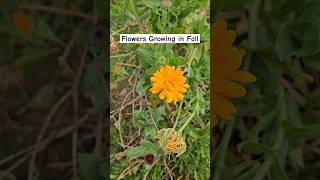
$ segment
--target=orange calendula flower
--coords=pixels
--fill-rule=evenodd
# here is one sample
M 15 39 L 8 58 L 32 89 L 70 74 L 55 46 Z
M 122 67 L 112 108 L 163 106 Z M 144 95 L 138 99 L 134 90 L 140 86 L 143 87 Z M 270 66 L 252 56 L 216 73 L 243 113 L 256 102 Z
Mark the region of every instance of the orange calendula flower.
M 13 15 L 12 18 L 12 22 L 16 28 L 17 28 L 23 32 L 30 35 L 32 32 L 30 25 L 29 18 L 30 17 L 26 15 L 23 10 L 16 10 Z
M 232 47 L 234 41 L 236 36 L 235 32 L 227 30 L 227 25 L 226 21 L 222 20 L 217 20 L 211 27 L 211 36 L 210 40 L 211 46 L 211 56 L 212 60 L 211 67 L 212 80 L 211 84 L 212 94 L 212 100 L 213 125 L 217 125 L 217 116 L 221 117 L 227 120 L 232 120 L 234 113 L 238 112 L 235 106 L 227 98 L 238 98 L 244 96 L 246 93 L 246 89 L 242 85 L 236 82 L 252 82 L 256 81 L 256 77 L 250 73 L 245 71 L 239 70 L 242 63 L 242 59 L 245 55 L 245 50 Z
M 149 90 L 154 94 L 160 93 L 159 95 L 160 99 L 165 99 L 167 103 L 176 102 L 182 98 L 183 98 L 183 93 L 185 93 L 189 87 L 189 86 L 186 82 L 186 78 L 180 68 L 176 68 L 175 66 L 167 66 L 169 65 L 161 67 L 159 71 L 155 72 L 151 78 L 152 85 L 153 87 Z

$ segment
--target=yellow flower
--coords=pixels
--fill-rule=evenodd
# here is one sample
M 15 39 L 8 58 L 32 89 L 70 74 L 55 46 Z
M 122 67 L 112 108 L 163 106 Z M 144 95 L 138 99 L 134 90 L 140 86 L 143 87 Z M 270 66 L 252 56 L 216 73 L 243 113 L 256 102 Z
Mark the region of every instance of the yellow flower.
M 149 90 L 154 94 L 160 93 L 159 95 L 160 99 L 165 99 L 167 103 L 176 102 L 182 98 L 183 98 L 183 93 L 185 93 L 189 87 L 189 86 L 186 82 L 186 78 L 180 68 L 176 68 L 175 66 L 167 66 L 169 65 L 161 67 L 159 71 L 155 72 L 151 78 L 152 85 L 153 87 Z
M 165 128 L 158 131 L 156 138 L 159 139 L 159 143 L 160 147 L 164 149 L 167 153 L 172 154 L 177 154 L 177 156 L 179 156 L 185 152 L 187 147 L 184 139 L 182 135 L 183 134 L 179 132 L 174 130 L 173 128 Z
M 113 67 L 113 70 L 116 74 L 121 75 L 121 70 L 119 65 L 117 64 L 116 63 Z
M 81 12 L 81 8 L 79 3 L 77 2 L 72 1 L 70 4 L 70 5 L 69 9 L 73 12 L 77 13 Z
M 234 98 L 238 98 L 244 96 L 246 93 L 246 89 L 242 85 L 236 82 L 252 82 L 256 81 L 256 77 L 250 73 L 245 71 L 238 70 L 242 63 L 242 59 L 245 55 L 245 50 L 232 47 L 234 41 L 236 36 L 235 32 L 227 30 L 227 25 L 226 21 L 222 20 L 217 20 L 211 27 L 211 36 L 210 40 L 211 46 L 211 56 L 212 60 L 211 67 L 212 80 L 211 82 L 212 96 L 211 94 L 212 102 L 213 125 L 216 125 L 218 120 L 217 116 L 221 117 L 227 120 L 232 120 L 234 113 L 238 112 L 235 107 L 228 99 L 229 97 Z
M 23 10 L 16 10 L 13 15 L 12 18 L 12 22 L 14 26 L 23 32 L 29 35 L 32 33 L 31 26 L 30 28 L 29 16 L 26 15 Z

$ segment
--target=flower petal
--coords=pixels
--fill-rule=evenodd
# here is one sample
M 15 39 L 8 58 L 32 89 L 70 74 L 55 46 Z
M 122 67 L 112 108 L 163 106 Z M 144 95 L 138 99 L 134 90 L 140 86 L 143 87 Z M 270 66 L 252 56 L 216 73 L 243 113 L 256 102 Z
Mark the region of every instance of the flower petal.
M 231 115 L 237 112 L 237 111 L 235 107 L 229 100 L 222 96 L 217 94 L 213 93 L 213 103 L 212 101 L 213 106 L 213 110 L 215 114 L 223 118 L 228 120 L 232 120 L 233 119 L 233 115 Z
M 214 81 L 213 88 L 214 88 L 213 91 L 217 92 L 217 93 L 227 97 L 241 97 L 245 95 L 246 93 L 246 89 L 241 85 L 235 82 L 234 82 L 227 80 L 216 80 L 218 81 Z
M 210 39 L 217 39 L 214 37 L 217 37 L 227 29 L 227 22 L 225 20 L 221 19 L 218 20 L 213 23 L 211 28 L 213 37 Z
M 166 91 L 164 90 L 160 92 L 159 97 L 160 99 L 164 99 L 166 96 Z
M 230 74 L 226 77 L 227 79 L 241 82 L 255 82 L 257 80 L 255 76 L 252 74 L 248 72 L 244 71 L 236 71 Z
M 211 43 L 213 48 L 216 49 L 221 47 L 232 46 L 233 43 L 235 39 L 236 35 L 234 31 L 229 31 L 227 28 L 227 22 L 224 20 L 220 19 L 213 23 L 212 27 L 211 28 L 212 32 L 212 36 L 211 40 L 213 40 L 209 43 Z M 214 42 L 212 42 L 213 41 L 214 39 Z
M 232 72 L 238 70 L 240 67 L 242 63 L 242 58 L 244 53 L 243 51 L 233 47 L 227 47 L 218 51 L 212 50 L 211 53 L 213 54 L 211 54 L 213 66 L 213 78 L 216 79 L 221 79 Z
M 25 33 L 29 35 L 33 34 L 32 33 L 32 31 L 29 20 L 29 16 L 24 13 L 24 11 L 20 10 L 16 10 L 18 11 L 15 11 L 12 17 L 12 21 L 14 25 L 15 26 L 20 30 Z

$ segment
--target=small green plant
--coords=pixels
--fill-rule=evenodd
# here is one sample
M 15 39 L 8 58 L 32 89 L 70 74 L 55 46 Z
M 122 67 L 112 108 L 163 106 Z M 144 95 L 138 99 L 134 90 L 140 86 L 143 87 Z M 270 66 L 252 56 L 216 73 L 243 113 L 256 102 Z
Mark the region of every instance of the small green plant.
M 111 26 L 113 45 L 111 60 L 111 118 L 112 122 L 111 135 L 111 179 L 124 179 L 128 178 L 143 179 L 187 178 L 208 179 L 210 174 L 210 136 L 209 87 L 210 77 L 209 32 L 209 18 L 208 9 L 209 1 L 199 1 L 191 0 L 186 2 L 174 1 L 168 4 L 164 4 L 159 1 L 121 1 L 113 2 L 111 6 L 111 18 L 116 19 Z M 172 34 L 173 33 L 200 34 L 201 44 L 118 44 L 119 33 L 160 33 Z

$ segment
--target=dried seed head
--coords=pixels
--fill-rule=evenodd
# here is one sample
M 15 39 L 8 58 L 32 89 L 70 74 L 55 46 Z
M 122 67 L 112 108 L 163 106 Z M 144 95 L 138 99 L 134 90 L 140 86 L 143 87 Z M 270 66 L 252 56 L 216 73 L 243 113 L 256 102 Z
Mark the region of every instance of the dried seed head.
M 119 50 L 119 42 L 118 42 L 114 40 L 112 40 L 110 45 L 110 49 L 112 53 L 117 53 Z
M 159 144 L 167 153 L 172 154 L 177 154 L 177 156 L 179 156 L 185 152 L 187 147 L 183 137 L 181 133 L 174 130 L 175 129 L 169 128 L 164 128 L 166 129 L 161 129 L 158 133 L 156 138 L 160 139 L 159 140 Z
M 173 0 L 161 0 L 161 3 L 163 6 L 170 7 L 172 6 Z

